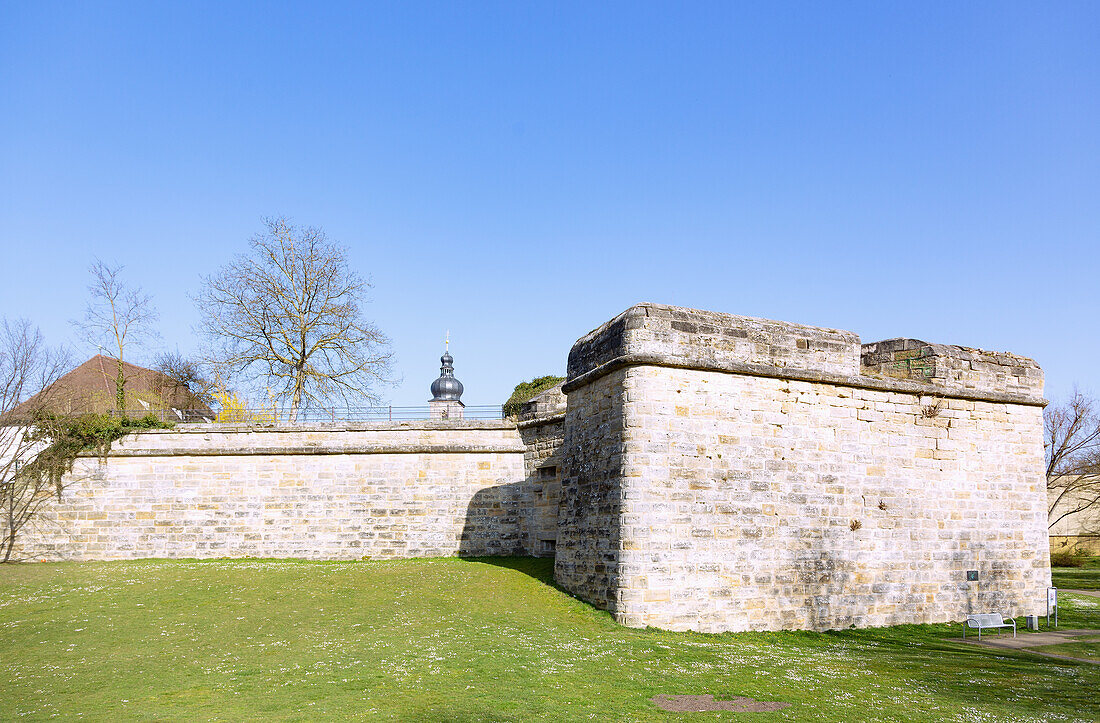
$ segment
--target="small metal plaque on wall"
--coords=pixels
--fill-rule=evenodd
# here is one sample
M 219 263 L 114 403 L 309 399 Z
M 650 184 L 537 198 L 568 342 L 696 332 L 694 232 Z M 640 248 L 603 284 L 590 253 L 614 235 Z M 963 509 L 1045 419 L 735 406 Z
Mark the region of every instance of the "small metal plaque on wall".
M 966 577 L 967 581 L 978 581 L 978 570 L 967 570 Z

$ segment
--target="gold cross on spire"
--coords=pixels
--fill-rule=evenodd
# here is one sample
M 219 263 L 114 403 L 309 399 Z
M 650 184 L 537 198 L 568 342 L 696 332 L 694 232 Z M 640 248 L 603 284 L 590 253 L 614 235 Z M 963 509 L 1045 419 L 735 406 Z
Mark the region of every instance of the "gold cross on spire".
M 449 330 L 446 331 L 445 342 L 445 351 L 449 351 Z

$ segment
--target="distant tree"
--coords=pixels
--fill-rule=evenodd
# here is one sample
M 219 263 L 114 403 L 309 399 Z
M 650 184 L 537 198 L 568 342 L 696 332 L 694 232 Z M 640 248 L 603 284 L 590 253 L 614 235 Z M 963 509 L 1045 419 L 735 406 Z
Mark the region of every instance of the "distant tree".
M 378 402 L 374 386 L 388 382 L 391 357 L 388 340 L 377 327 L 363 318 L 362 309 L 370 284 L 349 267 L 346 249 L 330 241 L 320 229 L 296 227 L 284 218 L 264 219 L 264 231 L 250 239 L 251 254 L 239 256 L 212 276 L 204 277 L 202 287 L 195 300 L 201 315 L 201 330 L 213 347 L 205 360 L 229 380 L 264 382 L 278 401 L 288 403 L 291 422 L 303 407 L 353 401 Z
M 163 352 L 155 358 L 153 369 L 161 373 L 168 381 L 163 388 L 156 391 L 168 399 L 172 393 L 180 388 L 186 389 L 197 400 L 208 406 L 216 402 L 215 396 L 216 384 L 205 371 L 200 363 L 177 352 Z
M 1048 406 L 1044 414 L 1045 432 L 1046 482 L 1050 492 L 1048 502 L 1048 521 L 1050 526 L 1069 516 L 1093 510 L 1100 510 L 1100 412 L 1096 401 L 1075 390 L 1069 400 L 1062 404 Z
M 122 265 L 112 266 L 96 259 L 89 269 L 94 279 L 89 287 L 90 298 L 82 321 L 73 323 L 81 337 L 91 345 L 108 347 L 116 352 L 117 363 L 116 390 L 116 407 L 120 413 L 126 410 L 124 367 L 123 362 L 127 349 L 156 337 L 156 333 L 153 326 L 159 317 L 150 297 L 139 287 L 130 287 L 124 283 L 121 276 Z
M 565 380 L 564 377 L 549 375 L 540 377 L 527 382 L 522 382 L 516 385 L 512 394 L 504 405 L 503 410 L 504 416 L 514 416 L 518 415 L 524 403 L 546 390 Z
M 61 479 L 35 473 L 34 462 L 48 445 L 48 437 L 53 428 L 52 418 L 45 411 L 48 395 L 41 395 L 41 408 L 15 408 L 40 391 L 48 389 L 70 366 L 70 359 L 65 351 L 48 347 L 38 329 L 25 320 L 7 321 L 0 322 L 0 523 L 0 562 L 7 562 L 11 557 L 18 532 L 53 494 L 61 494 Z

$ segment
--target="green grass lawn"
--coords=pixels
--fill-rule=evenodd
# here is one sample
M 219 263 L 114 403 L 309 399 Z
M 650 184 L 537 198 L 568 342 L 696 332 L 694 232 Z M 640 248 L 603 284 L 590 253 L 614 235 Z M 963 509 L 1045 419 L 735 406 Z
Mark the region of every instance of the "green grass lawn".
M 1100 556 L 1087 559 L 1084 566 L 1079 568 L 1067 567 L 1056 567 L 1052 568 L 1053 585 L 1059 588 L 1094 590 L 1100 590 Z
M 1097 661 L 1100 662 L 1100 637 L 1086 639 L 1076 642 L 1045 646 L 1038 648 L 1041 652 L 1063 655 Z
M 628 629 L 549 585 L 550 561 L 429 559 L 393 562 L 166 561 L 0 566 L 0 720 L 55 717 L 92 719 L 308 720 L 329 718 L 446 721 L 607 720 L 898 721 L 1100 720 L 1100 665 L 1062 661 L 1026 653 L 966 645 L 945 640 L 961 635 L 960 625 L 933 625 L 818 633 L 800 632 L 711 635 Z M 786 710 L 769 713 L 666 713 L 648 702 L 657 694 L 708 694 L 792 703 Z M 1100 628 L 1100 599 L 1063 595 L 1062 627 Z

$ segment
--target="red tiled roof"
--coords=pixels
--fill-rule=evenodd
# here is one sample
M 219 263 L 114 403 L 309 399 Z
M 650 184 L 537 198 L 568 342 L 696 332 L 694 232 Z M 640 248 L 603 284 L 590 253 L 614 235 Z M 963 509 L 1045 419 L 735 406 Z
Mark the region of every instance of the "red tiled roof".
M 102 413 L 116 408 L 116 381 L 119 360 L 99 354 L 93 357 L 60 378 L 46 389 L 14 408 L 11 413 L 15 416 L 41 410 L 62 414 L 81 413 Z M 123 361 L 123 369 L 128 411 L 144 409 L 137 399 L 145 401 L 153 408 L 174 408 L 184 410 L 199 410 L 212 415 L 211 410 L 186 387 L 160 372 Z

